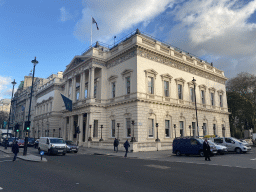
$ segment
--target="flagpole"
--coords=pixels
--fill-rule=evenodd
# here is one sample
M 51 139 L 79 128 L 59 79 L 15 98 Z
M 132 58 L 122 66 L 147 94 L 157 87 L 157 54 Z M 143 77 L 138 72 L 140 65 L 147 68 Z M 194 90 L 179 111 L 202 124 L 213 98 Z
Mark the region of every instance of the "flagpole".
M 92 45 L 92 16 L 91 18 L 91 47 Z

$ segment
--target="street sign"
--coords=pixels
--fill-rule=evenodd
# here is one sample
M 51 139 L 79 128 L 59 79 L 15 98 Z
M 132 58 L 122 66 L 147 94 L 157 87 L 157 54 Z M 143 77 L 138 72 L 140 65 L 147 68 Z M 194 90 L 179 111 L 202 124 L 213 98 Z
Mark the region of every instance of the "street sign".
M 44 151 L 40 151 L 40 154 L 41 156 L 44 155 Z

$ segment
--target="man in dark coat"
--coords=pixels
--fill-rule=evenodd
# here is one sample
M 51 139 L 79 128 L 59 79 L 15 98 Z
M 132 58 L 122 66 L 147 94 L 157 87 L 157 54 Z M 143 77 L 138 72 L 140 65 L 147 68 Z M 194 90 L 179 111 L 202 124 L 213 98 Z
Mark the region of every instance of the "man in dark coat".
M 124 147 L 126 151 L 125 156 L 123 157 L 127 157 L 128 150 L 130 146 L 129 141 L 128 143 L 128 138 L 124 144 Z
M 115 138 L 114 143 L 114 152 L 116 148 L 116 154 L 118 151 L 118 147 L 119 143 L 118 139 Z
M 210 158 L 210 147 L 208 141 L 207 143 L 207 139 L 206 138 L 203 144 L 203 151 L 205 156 L 205 160 L 206 162 L 208 158 L 209 161 L 211 161 Z
M 17 142 L 16 140 L 12 147 L 12 151 L 14 154 L 13 162 L 14 160 L 15 162 L 18 152 L 19 154 L 19 147 L 17 143 Z

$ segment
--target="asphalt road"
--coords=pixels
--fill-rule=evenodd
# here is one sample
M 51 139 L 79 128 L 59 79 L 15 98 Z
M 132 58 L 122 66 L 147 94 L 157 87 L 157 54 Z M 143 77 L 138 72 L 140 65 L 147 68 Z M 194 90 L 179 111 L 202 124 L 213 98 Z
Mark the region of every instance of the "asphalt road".
M 256 170 L 251 168 L 246 168 L 222 166 L 203 164 L 177 162 L 173 162 L 154 160 L 146 160 L 131 158 L 125 158 L 114 156 L 71 154 L 64 156 L 51 156 L 47 157 L 48 163 L 38 163 L 19 160 L 14 162 L 5 160 L 11 160 L 13 156 L 9 157 L 0 152 L 0 172 L 0 186 L 3 191 L 19 192 L 36 191 L 112 191 L 166 191 L 251 191 L 255 191 L 255 186 Z

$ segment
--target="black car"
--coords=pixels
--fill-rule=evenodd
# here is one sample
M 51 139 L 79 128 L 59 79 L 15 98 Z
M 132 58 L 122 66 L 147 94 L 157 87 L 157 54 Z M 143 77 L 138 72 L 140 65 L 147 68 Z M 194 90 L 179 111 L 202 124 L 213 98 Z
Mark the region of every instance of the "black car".
M 28 142 L 27 145 L 30 146 L 34 146 L 35 144 L 35 139 L 33 138 L 28 138 Z
M 78 148 L 80 148 L 72 141 L 66 141 L 67 148 L 67 152 L 72 152 L 77 153 L 78 152 Z

